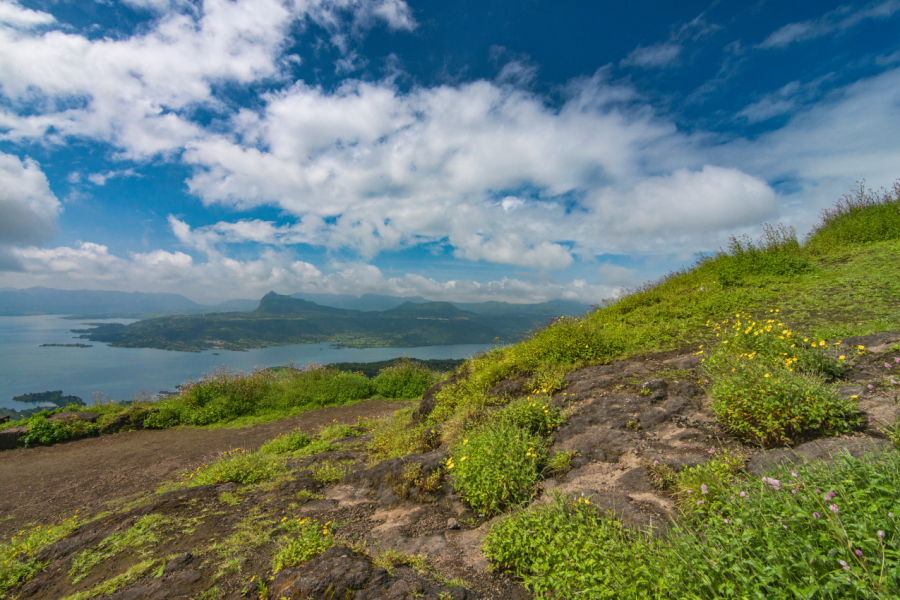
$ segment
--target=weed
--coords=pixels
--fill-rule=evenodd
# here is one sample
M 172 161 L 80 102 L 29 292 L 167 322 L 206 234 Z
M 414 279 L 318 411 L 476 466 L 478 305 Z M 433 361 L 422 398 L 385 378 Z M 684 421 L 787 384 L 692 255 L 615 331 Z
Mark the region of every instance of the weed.
M 807 239 L 806 246 L 811 252 L 824 253 L 832 252 L 837 248 L 888 240 L 900 240 L 900 180 L 889 190 L 874 191 L 865 187 L 865 182 L 860 182 L 855 190 L 849 194 L 845 194 L 832 210 L 824 210 L 820 224 L 811 231 Z
M 319 555 L 334 544 L 333 535 L 330 528 L 331 521 L 321 524 L 317 521 L 308 518 L 292 519 L 284 518 L 281 525 L 288 532 L 279 541 L 278 548 L 273 556 L 272 571 L 276 573 L 286 568 L 297 566 Z
M 270 454 L 289 454 L 301 449 L 309 445 L 311 441 L 308 435 L 302 432 L 295 431 L 285 434 L 280 434 L 275 438 L 267 442 L 260 448 L 260 452 Z
M 318 482 L 325 484 L 339 482 L 348 471 L 353 461 L 327 461 L 320 463 L 316 463 L 311 466 L 313 476 Z
M 408 566 L 414 569 L 418 573 L 423 575 L 428 573 L 430 568 L 427 562 L 427 555 L 422 553 L 406 554 L 393 549 L 378 552 L 372 561 L 375 565 L 383 568 L 392 576 L 394 567 L 402 565 Z
M 138 579 L 151 569 L 155 562 L 152 558 L 138 563 L 129 568 L 126 572 L 111 578 L 101 583 L 89 590 L 76 593 L 65 597 L 61 600 L 87 600 L 98 597 L 110 595 L 133 581 Z
M 544 440 L 503 419 L 494 424 L 484 425 L 470 432 L 455 446 L 445 465 L 451 476 L 456 491 L 465 498 L 477 513 L 488 515 L 495 514 L 507 506 L 519 504 L 531 498 L 541 469 L 546 459 L 546 450 Z
M 498 413 L 498 418 L 507 420 L 514 425 L 529 432 L 533 435 L 543 437 L 548 435 L 558 427 L 562 422 L 560 410 L 552 405 L 549 397 L 544 396 L 537 398 L 528 397 L 511 402 Z
M 435 469 L 426 477 L 423 472 L 421 464 L 413 463 L 406 467 L 400 479 L 392 484 L 392 489 L 401 502 L 413 496 L 417 502 L 433 502 L 436 492 L 441 489 L 442 477 L 441 469 Z
M 361 435 L 361 432 L 357 429 L 349 425 L 335 422 L 332 424 L 323 428 L 318 432 L 317 437 L 318 439 L 330 442 L 347 437 L 355 437 Z
M 574 450 L 564 450 L 556 452 L 553 456 L 549 458 L 543 471 L 554 478 L 559 478 L 565 476 L 571 469 L 571 460 L 579 453 Z
M 383 460 L 405 456 L 412 453 L 422 453 L 430 451 L 440 444 L 440 438 L 434 431 L 423 424 L 412 424 L 412 417 L 414 407 L 408 407 L 396 411 L 393 416 L 375 423 L 373 427 L 373 436 L 368 446 L 368 451 L 372 460 Z
M 711 456 L 708 461 L 700 465 L 686 468 L 675 476 L 673 489 L 678 506 L 684 513 L 708 515 L 721 514 L 724 504 L 731 492 L 731 485 L 735 478 L 742 470 L 747 458 L 745 452 L 723 448 L 710 450 Z
M 8 543 L 0 544 L 0 596 L 10 589 L 23 584 L 32 578 L 45 567 L 46 563 L 37 561 L 34 556 L 43 548 L 65 537 L 78 526 L 78 515 L 65 519 L 54 525 L 25 528 L 18 532 Z

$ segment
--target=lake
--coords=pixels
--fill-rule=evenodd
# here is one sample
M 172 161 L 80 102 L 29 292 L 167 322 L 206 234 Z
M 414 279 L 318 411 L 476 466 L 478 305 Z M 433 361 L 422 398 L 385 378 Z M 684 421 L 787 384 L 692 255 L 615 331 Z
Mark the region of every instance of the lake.
M 189 353 L 149 349 L 115 348 L 100 342 L 80 340 L 69 330 L 87 328 L 86 323 L 114 322 L 131 323 L 129 319 L 93 319 L 82 321 L 64 319 L 58 315 L 21 317 L 0 317 L 0 408 L 25 409 L 36 405 L 12 401 L 12 397 L 27 393 L 60 390 L 66 395 L 76 395 L 90 405 L 94 394 L 101 394 L 115 400 L 130 400 L 134 394 L 145 392 L 174 391 L 176 385 L 192 380 L 223 366 L 247 371 L 257 366 L 266 367 L 283 365 L 291 361 L 298 366 L 309 363 L 370 362 L 385 360 L 404 355 L 422 359 L 452 359 L 469 357 L 490 346 L 481 344 L 436 346 L 406 348 L 334 349 L 329 343 L 277 346 L 240 352 L 220 350 Z M 40 347 L 41 344 L 70 344 L 75 343 L 91 344 L 91 348 L 57 347 Z

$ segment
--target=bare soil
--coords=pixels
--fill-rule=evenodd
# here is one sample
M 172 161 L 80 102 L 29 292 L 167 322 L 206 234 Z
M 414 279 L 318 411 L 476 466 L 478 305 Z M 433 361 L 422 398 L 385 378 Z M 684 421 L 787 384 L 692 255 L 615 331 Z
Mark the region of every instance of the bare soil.
M 358 418 L 380 418 L 388 416 L 407 403 L 379 400 L 371 400 L 356 404 L 311 410 L 298 416 L 262 425 L 236 429 L 179 428 L 163 430 L 144 430 L 84 439 L 59 445 L 0 451 L 0 539 L 6 538 L 27 524 L 49 524 L 71 516 L 78 510 L 83 516 L 90 516 L 157 489 L 163 482 L 177 479 L 181 473 L 209 461 L 221 452 L 236 448 L 254 449 L 280 434 L 296 429 L 311 431 L 334 422 L 355 423 Z

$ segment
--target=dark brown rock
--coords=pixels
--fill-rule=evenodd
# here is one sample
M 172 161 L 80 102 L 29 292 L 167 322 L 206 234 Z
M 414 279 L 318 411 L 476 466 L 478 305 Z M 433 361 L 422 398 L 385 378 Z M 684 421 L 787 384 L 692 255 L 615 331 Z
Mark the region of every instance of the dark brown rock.
M 14 449 L 18 446 L 19 442 L 28 432 L 28 427 L 24 426 L 18 426 L 0 430 L 0 450 L 5 450 Z
M 99 417 L 99 415 L 95 413 L 78 411 L 65 411 L 51 416 L 47 420 L 50 422 L 66 422 L 81 421 L 93 423 L 97 421 Z

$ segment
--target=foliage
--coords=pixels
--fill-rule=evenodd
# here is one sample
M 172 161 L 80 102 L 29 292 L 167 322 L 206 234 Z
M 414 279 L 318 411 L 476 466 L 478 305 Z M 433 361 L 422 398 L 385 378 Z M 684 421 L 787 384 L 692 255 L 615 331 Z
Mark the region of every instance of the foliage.
M 545 466 L 544 471 L 551 476 L 559 478 L 568 473 L 571 469 L 571 461 L 579 452 L 572 450 L 562 450 L 556 452 L 553 456 L 549 458 Z
M 882 241 L 900 239 L 900 180 L 889 190 L 874 191 L 865 187 L 865 183 L 861 182 L 850 194 L 845 194 L 833 209 L 823 211 L 821 221 L 809 234 L 806 244 L 808 250 L 815 253 L 827 253 L 844 247 Z
M 239 448 L 221 453 L 218 459 L 211 463 L 202 465 L 192 472 L 181 473 L 183 480 L 182 485 L 197 486 L 233 482 L 239 484 L 255 484 L 267 481 L 286 471 L 284 462 L 265 452 L 252 452 Z
M 38 414 L 31 417 L 28 421 L 29 430 L 22 440 L 25 447 L 31 447 L 39 445 L 49 445 L 60 442 L 67 441 L 73 437 L 72 430 L 66 423 L 59 421 L 51 422 L 42 414 Z
M 651 598 L 656 589 L 651 557 L 647 547 L 653 541 L 623 527 L 610 512 L 599 513 L 597 507 L 582 497 L 569 503 L 557 493 L 549 503 L 515 512 L 492 526 L 486 539 L 484 553 L 498 567 L 509 570 L 522 579 L 525 586 L 540 598 Z
M 74 515 L 54 525 L 38 526 L 22 529 L 6 543 L 0 543 L 0 598 L 7 591 L 28 581 L 44 569 L 47 563 L 37 561 L 35 555 L 43 548 L 65 537 L 78 526 L 78 516 Z
M 506 420 L 517 427 L 525 430 L 535 436 L 546 437 L 562 423 L 562 417 L 559 409 L 550 403 L 550 398 L 546 396 L 534 398 L 529 396 L 512 402 L 501 410 L 498 414 L 498 418 Z
M 742 451 L 725 448 L 711 449 L 711 455 L 708 461 L 700 465 L 683 469 L 673 477 L 673 492 L 679 508 L 683 513 L 709 515 L 722 512 L 725 499 L 732 494 L 731 484 L 744 467 L 746 456 Z
M 157 405 L 160 411 L 147 417 L 143 424 L 149 428 L 164 428 L 179 425 L 207 425 L 231 421 L 244 416 L 271 413 L 283 414 L 336 404 L 341 404 L 370 397 L 373 391 L 371 382 L 361 374 L 340 372 L 316 365 L 311 365 L 302 369 L 293 369 L 280 376 L 273 371 L 256 369 L 247 374 L 223 368 L 203 377 L 200 381 L 183 386 L 179 395 L 160 401 Z
M 538 597 L 575 597 L 672 600 L 690 598 L 699 600 L 759 598 L 781 600 L 897 597 L 900 592 L 900 524 L 894 512 L 900 504 L 900 453 L 890 452 L 879 456 L 857 459 L 847 456 L 832 464 L 795 467 L 793 473 L 785 470 L 763 479 L 735 479 L 718 495 L 720 511 L 691 511 L 681 525 L 671 528 L 664 541 L 623 528 L 614 518 L 614 510 L 598 515 L 596 508 L 580 499 L 568 504 L 558 496 L 550 503 L 517 512 L 496 523 L 487 535 L 485 553 L 498 567 L 513 570 Z
M 320 554 L 333 545 L 334 541 L 330 527 L 331 521 L 321 524 L 317 521 L 306 518 L 293 520 L 285 518 L 282 522 L 282 527 L 287 533 L 281 539 L 273 558 L 272 571 L 276 573 L 286 568 L 298 566 Z
M 727 330 L 720 332 L 720 344 L 713 349 L 703 365 L 711 381 L 708 391 L 713 400 L 713 408 L 722 426 L 743 438 L 765 446 L 795 442 L 801 435 L 813 432 L 836 434 L 846 432 L 856 422 L 855 406 L 852 401 L 840 399 L 834 391 L 825 386 L 820 370 L 840 371 L 843 355 L 836 363 L 810 346 L 808 338 L 794 340 L 794 334 L 775 318 L 762 322 L 749 320 L 744 314 Z
M 406 359 L 395 365 L 385 368 L 374 378 L 373 382 L 376 392 L 384 398 L 414 398 L 419 397 L 428 389 L 437 382 L 439 376 L 420 363 Z
M 324 461 L 326 462 L 316 463 L 311 466 L 312 475 L 318 481 L 323 484 L 334 483 L 340 480 L 348 471 L 353 461 Z
M 467 434 L 454 448 L 446 463 L 456 491 L 468 501 L 473 510 L 483 515 L 494 515 L 507 506 L 520 504 L 530 499 L 546 458 L 545 440 L 506 421 L 501 421 L 481 426 Z
M 453 371 L 466 362 L 466 359 L 410 359 L 407 357 L 399 357 L 388 360 L 361 363 L 355 362 L 349 362 L 333 363 L 327 366 L 333 369 L 343 371 L 358 372 L 370 378 L 374 378 L 384 369 L 395 366 L 404 362 L 411 360 L 435 372 L 440 373 Z
M 794 228 L 779 224 L 776 228 L 766 223 L 763 235 L 755 242 L 746 235 L 740 238 L 731 236 L 728 251 L 722 251 L 713 256 L 701 256 L 698 265 L 725 287 L 744 284 L 746 277 L 761 276 L 784 277 L 802 275 L 811 271 L 815 268 L 803 255 Z

